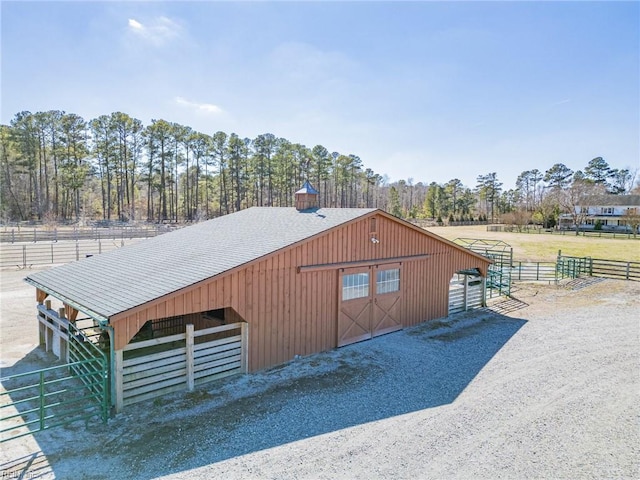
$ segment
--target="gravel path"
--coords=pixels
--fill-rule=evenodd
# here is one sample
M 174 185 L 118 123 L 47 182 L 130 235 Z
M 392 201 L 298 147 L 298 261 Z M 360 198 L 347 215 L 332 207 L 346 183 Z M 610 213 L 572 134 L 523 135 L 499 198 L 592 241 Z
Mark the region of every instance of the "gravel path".
M 640 283 L 607 280 L 562 287 L 520 284 L 513 300 L 488 310 L 469 312 L 322 354 L 307 357 L 262 373 L 223 380 L 189 394 L 174 395 L 132 407 L 104 425 L 55 429 L 1 445 L 0 472 L 39 473 L 39 478 L 136 479 L 167 478 L 175 479 L 456 478 L 639 478 L 640 332 L 637 316 L 640 305 Z

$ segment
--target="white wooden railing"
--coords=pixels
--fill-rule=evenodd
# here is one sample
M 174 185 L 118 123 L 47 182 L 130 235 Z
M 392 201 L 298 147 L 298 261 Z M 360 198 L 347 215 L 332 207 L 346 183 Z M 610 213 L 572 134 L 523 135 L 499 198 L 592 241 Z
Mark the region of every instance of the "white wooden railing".
M 116 399 L 116 410 L 121 411 L 124 406 L 157 397 L 169 393 L 184 390 L 193 390 L 196 385 L 200 385 L 223 377 L 247 371 L 247 323 L 242 322 L 194 331 L 192 324 L 188 324 L 184 333 L 128 344 L 124 349 L 115 351 Z M 202 336 L 214 334 L 237 329 L 239 334 L 203 343 L 196 344 L 195 339 Z M 143 349 L 151 352 L 146 354 Z M 161 351 L 153 352 L 154 348 Z
M 464 276 L 462 281 L 453 281 L 450 283 L 449 298 L 449 314 L 459 313 L 470 309 L 482 307 L 484 302 L 484 279 L 472 276 Z
M 38 313 L 39 327 L 40 345 L 45 347 L 46 352 L 52 352 L 61 360 L 68 362 L 68 326 L 69 322 L 65 317 L 65 308 L 60 308 L 57 312 L 51 308 L 51 301 L 46 299 L 45 303 L 37 306 Z

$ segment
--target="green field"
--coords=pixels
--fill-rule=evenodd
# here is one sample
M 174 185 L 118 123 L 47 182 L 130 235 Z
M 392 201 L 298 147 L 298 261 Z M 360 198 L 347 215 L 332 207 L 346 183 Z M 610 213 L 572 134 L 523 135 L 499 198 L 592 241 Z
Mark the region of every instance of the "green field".
M 461 238 L 500 240 L 510 245 L 513 249 L 513 258 L 518 261 L 533 262 L 554 262 L 560 249 L 564 255 L 573 256 L 588 256 L 592 258 L 640 262 L 640 238 L 634 239 L 577 236 L 573 234 L 530 233 L 488 232 L 486 226 L 448 226 L 446 227 L 426 227 L 426 230 L 450 240 Z

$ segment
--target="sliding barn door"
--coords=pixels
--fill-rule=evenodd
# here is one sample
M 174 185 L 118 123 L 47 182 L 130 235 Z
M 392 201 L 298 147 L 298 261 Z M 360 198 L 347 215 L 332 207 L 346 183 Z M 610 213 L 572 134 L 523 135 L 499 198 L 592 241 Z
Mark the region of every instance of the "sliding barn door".
M 340 271 L 340 297 L 338 319 L 338 346 L 342 346 L 371 338 L 371 299 L 370 267 L 352 269 L 344 269 Z
M 393 264 L 340 270 L 340 297 L 338 317 L 338 346 L 342 346 L 368 339 L 380 335 L 402 329 L 400 274 L 401 270 L 399 264 Z
M 372 309 L 372 336 L 376 336 L 402 329 L 402 323 L 400 277 L 400 264 L 388 265 L 377 266 L 372 273 L 375 280 L 375 284 Z

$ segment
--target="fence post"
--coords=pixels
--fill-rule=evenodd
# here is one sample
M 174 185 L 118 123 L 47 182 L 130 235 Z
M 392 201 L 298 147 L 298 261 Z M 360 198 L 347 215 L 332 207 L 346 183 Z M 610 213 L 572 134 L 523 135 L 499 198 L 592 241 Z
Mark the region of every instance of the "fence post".
M 481 304 L 482 308 L 487 306 L 486 296 L 487 286 L 487 277 L 483 277 L 482 276 L 482 281 Z M 489 272 L 487 272 L 487 276 L 489 275 Z
M 464 278 L 463 283 L 463 303 L 464 311 L 468 311 L 468 286 L 469 276 L 465 274 L 463 278 Z
M 191 392 L 194 388 L 194 324 L 186 324 L 186 362 L 187 384 L 187 389 Z
M 51 245 L 51 262 L 53 265 L 54 261 L 54 253 L 53 242 Z
M 522 263 L 520 260 L 518 263 L 518 280 L 521 280 L 522 274 Z
M 23 245 L 23 268 L 26 269 L 26 245 Z
M 629 280 L 630 276 L 630 266 L 631 262 L 627 262 L 626 267 L 626 274 L 625 279 L 628 280 Z
M 80 260 L 79 259 L 79 244 L 76 240 L 76 245 L 75 243 L 76 249 L 75 247 L 76 251 L 76 261 Z

